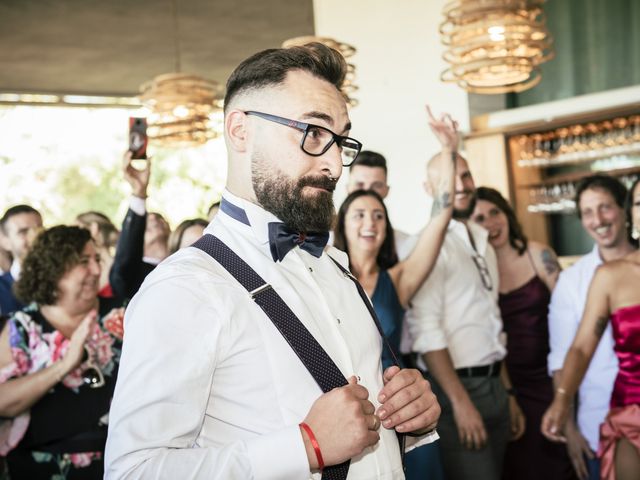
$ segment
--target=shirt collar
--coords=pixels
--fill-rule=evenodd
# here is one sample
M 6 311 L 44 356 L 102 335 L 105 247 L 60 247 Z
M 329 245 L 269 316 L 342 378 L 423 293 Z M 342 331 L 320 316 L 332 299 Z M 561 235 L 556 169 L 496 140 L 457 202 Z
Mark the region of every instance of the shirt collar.
M 484 255 L 487 249 L 488 241 L 488 232 L 482 227 L 481 227 L 470 220 L 465 223 L 455 219 L 451 219 L 448 226 L 448 231 L 461 239 L 470 250 L 476 250 L 480 254 Z M 467 229 L 473 237 L 475 244 L 475 249 L 471 243 Z
M 600 265 L 604 263 L 597 244 L 595 244 L 590 255 L 592 256 L 594 264 L 596 265 Z
M 18 260 L 14 259 L 10 268 L 10 273 L 14 280 L 16 281 L 19 279 L 21 271 L 21 266 Z
M 269 243 L 268 230 L 268 224 L 271 222 L 281 222 L 276 216 L 256 204 L 233 194 L 225 188 L 222 197 L 222 202 L 227 205 L 221 206 L 220 213 L 238 223 L 250 228 L 259 244 L 263 245 Z

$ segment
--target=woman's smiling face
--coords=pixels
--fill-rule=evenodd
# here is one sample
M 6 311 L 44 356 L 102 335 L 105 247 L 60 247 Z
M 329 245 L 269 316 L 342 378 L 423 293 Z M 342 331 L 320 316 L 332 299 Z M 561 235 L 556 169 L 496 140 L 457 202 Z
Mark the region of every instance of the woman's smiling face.
M 498 248 L 506 244 L 509 240 L 509 227 L 507 217 L 503 211 L 498 208 L 495 204 L 489 201 L 478 199 L 476 203 L 474 211 L 471 217 L 473 221 L 485 228 L 489 234 L 489 241 L 494 248 Z
M 369 195 L 365 195 L 355 199 L 349 207 L 345 216 L 345 235 L 350 253 L 356 250 L 369 250 L 373 251 L 377 254 L 383 243 L 386 237 L 386 230 L 387 222 L 384 207 L 375 197 Z

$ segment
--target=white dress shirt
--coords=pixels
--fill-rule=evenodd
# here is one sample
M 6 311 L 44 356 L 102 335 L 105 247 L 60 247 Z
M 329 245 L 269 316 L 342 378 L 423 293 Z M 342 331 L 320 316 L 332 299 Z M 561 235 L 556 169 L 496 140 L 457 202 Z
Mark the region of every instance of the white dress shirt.
M 16 259 L 14 259 L 10 268 L 10 273 L 14 280 L 15 281 L 19 280 L 21 272 L 21 266 L 20 262 Z
M 562 271 L 552 295 L 549 310 L 549 318 L 550 352 L 548 356 L 549 373 L 562 369 L 565 357 L 576 335 L 586 304 L 589 286 L 597 268 L 602 263 L 597 244 L 592 251 L 566 270 Z M 600 341 L 579 389 L 579 399 L 577 415 L 579 429 L 589 442 L 592 449 L 597 452 L 599 440 L 599 427 L 609 410 L 609 404 L 614 381 L 618 371 L 618 361 L 614 351 L 614 343 L 610 322 Z
M 489 365 L 503 358 L 506 353 L 502 331 L 502 322 L 497 302 L 499 281 L 495 252 L 489 244 L 487 231 L 472 222 L 466 223 L 473 236 L 477 252 L 484 257 L 493 283 L 491 291 L 485 288 L 479 271 L 472 257 L 476 255 L 463 222 L 451 219 L 436 265 L 428 278 L 411 301 L 412 307 L 406 319 L 412 344 L 412 351 L 422 354 L 447 348 L 455 368 Z
M 397 229 L 393 229 L 394 237 L 394 241 L 397 254 L 399 259 L 403 259 L 407 257 L 411 252 L 414 246 L 411 241 L 412 236 L 405 232 Z
M 297 479 L 320 478 L 320 474 L 311 475 L 299 426 L 322 391 L 278 330 L 231 275 L 205 253 L 195 248 L 184 248 L 165 260 L 148 276 L 126 311 L 124 348 L 111 413 L 105 460 L 106 478 L 235 479 Z M 352 281 L 341 273 L 326 253 L 346 265 L 346 255 L 330 246 L 319 259 L 296 247 L 280 263 L 272 260 L 268 240 L 268 223 L 278 219 L 259 207 L 225 192 L 225 199 L 246 211 L 250 227 L 220 211 L 206 230 L 221 239 L 275 289 L 347 377 L 355 374 L 369 391 L 369 400 L 378 407 L 377 396 L 383 385 L 380 360 L 382 340 Z M 352 460 L 348 479 L 404 479 L 396 433 L 381 427 L 379 443 Z M 437 434 L 417 442 L 415 446 L 437 438 Z

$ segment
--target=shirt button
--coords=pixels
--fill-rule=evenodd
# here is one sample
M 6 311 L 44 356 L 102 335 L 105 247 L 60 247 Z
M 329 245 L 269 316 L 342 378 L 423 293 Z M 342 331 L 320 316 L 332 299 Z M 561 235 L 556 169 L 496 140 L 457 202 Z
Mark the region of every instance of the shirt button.
M 310 267 L 308 268 L 310 272 L 314 272 L 313 271 L 312 267 Z
M 341 321 L 338 317 L 337 319 L 337 323 L 340 324 L 341 324 Z

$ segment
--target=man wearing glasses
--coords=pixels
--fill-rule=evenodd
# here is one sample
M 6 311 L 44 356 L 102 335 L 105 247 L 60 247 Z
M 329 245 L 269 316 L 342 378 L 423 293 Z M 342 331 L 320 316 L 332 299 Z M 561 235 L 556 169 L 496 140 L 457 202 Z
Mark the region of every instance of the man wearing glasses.
M 418 352 L 426 363 L 434 388 L 442 407 L 442 414 L 438 427 L 441 438 L 440 450 L 446 479 L 452 480 L 465 479 L 497 480 L 501 478 L 503 457 L 510 434 L 510 410 L 513 410 L 513 434 L 521 434 L 524 430 L 524 421 L 514 396 L 508 395 L 505 387 L 510 387 L 509 379 L 501 364 L 506 352 L 501 338 L 502 322 L 498 305 L 498 274 L 496 257 L 485 230 L 468 220 L 475 207 L 475 186 L 467 161 L 457 153 L 456 162 L 456 180 L 453 218 L 450 223 L 436 264 L 428 279 L 414 297 L 407 321 L 414 352 Z M 430 161 L 427 171 L 427 187 L 434 192 L 438 173 Z
M 195 246 L 178 251 L 151 273 L 127 309 L 126 338 L 110 420 L 106 457 L 106 478 L 157 478 L 284 479 L 329 478 L 404 478 L 397 432 L 418 435 L 405 441 L 419 445 L 431 440 L 440 409 L 430 387 L 416 370 L 387 369 L 383 374 L 380 367 L 381 339 L 357 284 L 345 269 L 347 258 L 334 248 L 325 246 L 335 212 L 331 195 L 344 166 L 352 164 L 362 145 L 348 135 L 351 126 L 340 87 L 347 68 L 340 54 L 317 43 L 304 47 L 263 51 L 244 61 L 229 78 L 225 102 L 225 138 L 229 159 L 228 181 L 219 212 Z

